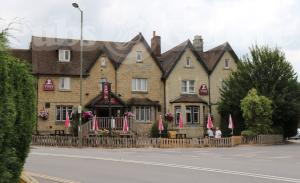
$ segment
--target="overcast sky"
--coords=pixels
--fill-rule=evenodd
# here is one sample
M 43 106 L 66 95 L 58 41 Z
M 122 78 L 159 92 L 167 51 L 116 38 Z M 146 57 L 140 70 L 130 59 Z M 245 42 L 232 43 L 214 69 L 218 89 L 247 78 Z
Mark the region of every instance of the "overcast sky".
M 72 2 L 78 2 L 84 13 L 84 39 L 95 40 L 128 41 L 140 32 L 144 35 L 150 45 L 151 31 L 156 30 L 157 34 L 161 36 L 162 44 L 162 50 L 165 51 L 188 39 L 193 40 L 194 35 L 202 35 L 204 42 L 204 50 L 206 50 L 228 41 L 239 56 L 246 54 L 250 45 L 254 44 L 274 46 L 280 47 L 285 52 L 288 59 L 291 62 L 299 77 L 300 69 L 300 1 L 294 0 L 167 0 L 76 0 L 8 0 L 2 2 L 0 8 L 0 28 L 3 28 L 7 23 L 17 19 L 18 24 L 13 26 L 18 30 L 13 32 L 15 38 L 11 40 L 11 47 L 18 48 L 28 48 L 30 40 L 32 35 L 37 36 L 59 37 L 66 38 L 79 38 L 80 34 L 80 12 L 71 6 Z

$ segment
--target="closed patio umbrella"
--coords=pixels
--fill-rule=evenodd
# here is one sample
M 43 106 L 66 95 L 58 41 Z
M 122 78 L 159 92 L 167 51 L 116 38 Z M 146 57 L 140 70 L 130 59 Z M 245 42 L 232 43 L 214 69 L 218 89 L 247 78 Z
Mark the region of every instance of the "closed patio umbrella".
M 213 128 L 213 124 L 210 113 L 208 114 L 207 125 L 208 130 L 209 129 Z
M 128 123 L 127 116 L 124 117 L 123 126 L 123 132 L 126 133 L 129 131 L 129 127 Z
M 161 114 L 159 118 L 158 128 L 160 135 L 161 133 L 164 129 L 162 118 Z

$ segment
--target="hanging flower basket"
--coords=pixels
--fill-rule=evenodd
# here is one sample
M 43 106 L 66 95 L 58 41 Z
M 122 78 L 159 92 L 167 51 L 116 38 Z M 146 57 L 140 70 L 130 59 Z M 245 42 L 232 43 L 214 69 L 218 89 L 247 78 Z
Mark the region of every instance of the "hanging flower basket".
M 92 119 L 93 116 L 92 111 L 85 111 L 84 113 L 83 111 L 83 116 L 84 120 L 88 120 Z
M 170 122 L 172 122 L 174 118 L 174 116 L 171 112 L 167 112 L 165 115 L 165 119 Z
M 38 115 L 38 116 L 44 120 L 47 120 L 49 116 L 49 112 L 44 108 L 42 110 L 41 109 Z

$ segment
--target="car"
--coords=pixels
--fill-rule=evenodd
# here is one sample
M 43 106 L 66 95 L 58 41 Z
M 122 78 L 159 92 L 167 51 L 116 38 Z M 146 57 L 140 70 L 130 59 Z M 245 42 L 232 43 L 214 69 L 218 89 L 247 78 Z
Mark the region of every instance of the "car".
M 300 128 L 297 129 L 297 134 L 294 136 L 289 138 L 292 139 L 300 139 Z

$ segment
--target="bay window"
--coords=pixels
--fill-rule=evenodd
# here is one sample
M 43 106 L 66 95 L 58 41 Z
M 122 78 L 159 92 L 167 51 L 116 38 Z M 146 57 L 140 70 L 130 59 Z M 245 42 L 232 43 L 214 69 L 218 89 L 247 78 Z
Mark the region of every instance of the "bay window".
M 149 106 L 137 106 L 135 109 L 135 116 L 137 121 L 146 122 L 152 121 L 151 120 L 151 107 Z
M 189 124 L 199 123 L 199 107 L 197 106 L 187 106 L 186 109 L 186 122 Z

